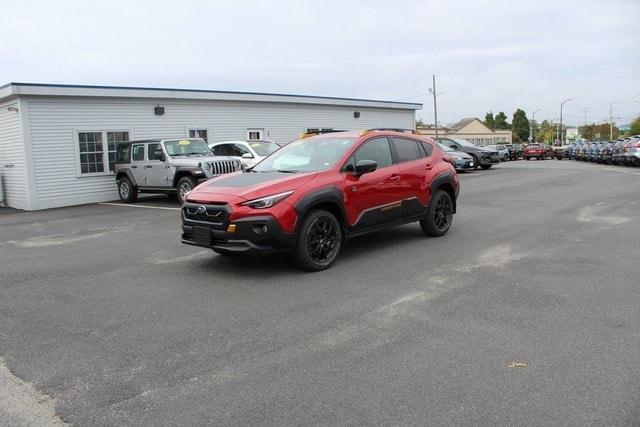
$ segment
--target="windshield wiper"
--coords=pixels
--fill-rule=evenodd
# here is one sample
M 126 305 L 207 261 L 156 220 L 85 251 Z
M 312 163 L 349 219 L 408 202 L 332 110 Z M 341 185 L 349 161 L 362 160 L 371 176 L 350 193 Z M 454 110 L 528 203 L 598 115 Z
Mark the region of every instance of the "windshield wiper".
M 284 173 L 297 173 L 301 171 L 293 170 L 277 170 L 277 172 Z

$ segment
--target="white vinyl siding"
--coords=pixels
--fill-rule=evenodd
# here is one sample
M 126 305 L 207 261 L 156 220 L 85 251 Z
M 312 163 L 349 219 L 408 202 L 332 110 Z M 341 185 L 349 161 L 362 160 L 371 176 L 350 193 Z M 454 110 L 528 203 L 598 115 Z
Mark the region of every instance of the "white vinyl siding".
M 20 118 L 20 110 L 19 103 L 17 100 L 11 102 L 0 104 L 0 174 L 2 177 L 2 181 L 5 203 L 9 206 L 20 209 L 30 209 L 30 204 L 28 186 L 27 172 L 25 162 L 25 149 L 24 140 Z
M 359 118 L 353 118 L 354 107 L 342 105 L 323 105 L 270 102 L 126 98 L 107 98 L 35 96 L 22 96 L 28 109 L 35 187 L 35 209 L 113 200 L 118 199 L 114 176 L 107 172 L 84 176 L 79 171 L 78 132 L 89 131 L 103 132 L 129 130 L 129 140 L 157 138 L 185 138 L 185 132 L 194 127 L 208 129 L 208 142 L 246 139 L 248 129 L 264 129 L 263 137 L 277 142 L 288 142 L 295 139 L 309 127 L 318 127 L 351 130 L 379 127 L 414 128 L 414 111 L 410 109 L 369 107 L 358 106 Z M 154 107 L 158 105 L 165 107 L 165 115 L 154 116 Z

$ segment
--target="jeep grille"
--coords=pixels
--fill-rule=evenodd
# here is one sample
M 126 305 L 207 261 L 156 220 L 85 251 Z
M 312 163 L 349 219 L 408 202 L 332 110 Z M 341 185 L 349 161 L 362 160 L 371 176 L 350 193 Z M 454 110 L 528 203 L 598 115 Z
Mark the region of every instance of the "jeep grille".
M 235 172 L 241 170 L 241 164 L 236 160 L 220 160 L 218 161 L 211 162 L 211 169 L 213 175 L 220 175 Z

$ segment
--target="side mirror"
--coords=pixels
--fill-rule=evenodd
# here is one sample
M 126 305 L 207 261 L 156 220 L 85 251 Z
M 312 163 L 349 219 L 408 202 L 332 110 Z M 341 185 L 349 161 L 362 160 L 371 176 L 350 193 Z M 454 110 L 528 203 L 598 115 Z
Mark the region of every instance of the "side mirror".
M 246 159 L 251 159 L 255 157 L 250 153 L 246 152 L 248 153 L 243 153 L 241 157 L 241 158 Z
M 355 170 L 356 175 L 360 175 L 371 172 L 375 171 L 377 168 L 377 161 L 362 159 L 364 160 L 360 160 L 356 163 Z
M 452 148 L 454 150 L 459 150 L 459 146 L 458 146 L 454 144 L 449 147 Z
M 165 161 L 166 159 L 163 151 L 161 150 L 163 149 L 159 149 L 154 152 L 154 157 L 159 160 L 161 161 Z

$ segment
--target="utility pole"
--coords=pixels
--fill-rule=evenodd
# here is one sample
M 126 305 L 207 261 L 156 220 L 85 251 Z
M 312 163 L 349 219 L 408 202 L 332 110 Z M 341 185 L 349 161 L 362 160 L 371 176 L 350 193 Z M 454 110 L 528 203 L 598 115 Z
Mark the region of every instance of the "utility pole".
M 438 138 L 438 129 L 437 108 L 437 104 L 436 97 L 437 99 L 435 74 L 433 74 L 432 77 L 432 86 L 429 90 L 433 97 L 434 111 L 435 129 L 435 133 L 436 141 Z
M 612 103 L 609 103 L 609 118 L 610 132 L 610 136 L 609 140 L 613 140 L 613 126 L 612 107 Z
M 562 101 L 560 107 L 560 129 L 559 131 L 560 135 L 559 139 L 561 147 L 563 144 L 563 107 L 565 103 L 570 101 L 574 99 L 569 98 Z
M 532 114 L 532 142 L 534 143 L 536 142 L 535 137 L 535 132 L 536 128 L 535 121 L 535 116 L 536 112 L 540 111 L 540 109 L 536 109 Z

